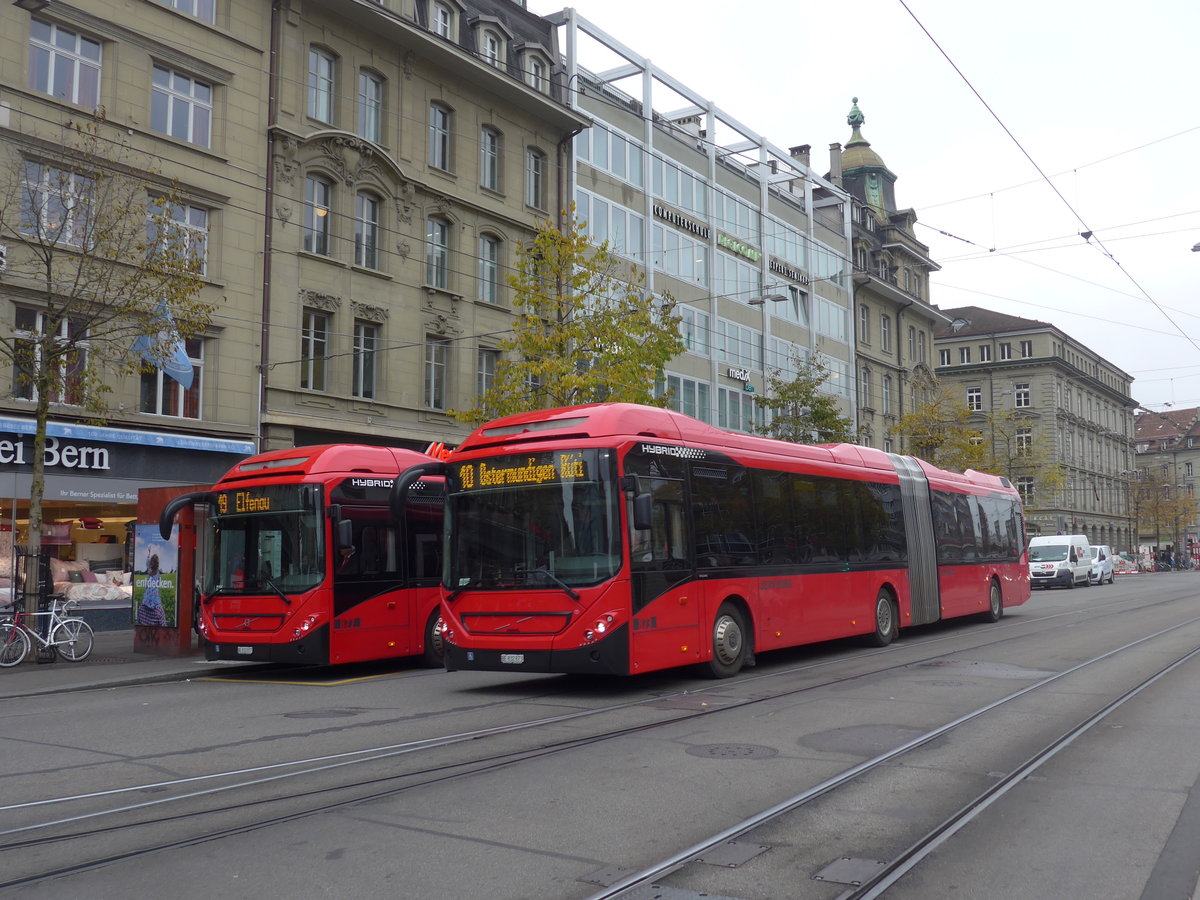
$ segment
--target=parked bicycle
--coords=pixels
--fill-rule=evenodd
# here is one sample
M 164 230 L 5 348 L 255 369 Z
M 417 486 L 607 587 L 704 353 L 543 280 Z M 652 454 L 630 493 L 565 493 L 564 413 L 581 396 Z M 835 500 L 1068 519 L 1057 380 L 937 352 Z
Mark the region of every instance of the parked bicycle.
M 49 610 L 26 613 L 21 601 L 15 601 L 0 619 L 0 666 L 9 667 L 19 664 L 26 658 L 35 643 L 42 648 L 53 648 L 60 657 L 68 661 L 79 662 L 87 658 L 93 649 L 94 635 L 91 626 L 81 618 L 68 615 L 78 601 L 65 599 L 62 595 L 51 595 Z

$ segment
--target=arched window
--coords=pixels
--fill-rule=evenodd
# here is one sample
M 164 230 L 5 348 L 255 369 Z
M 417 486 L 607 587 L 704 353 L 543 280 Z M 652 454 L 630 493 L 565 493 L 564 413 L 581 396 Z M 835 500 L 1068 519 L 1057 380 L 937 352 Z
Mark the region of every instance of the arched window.
M 436 102 L 430 104 L 429 125 L 429 164 L 436 168 L 449 171 L 451 167 L 451 128 L 452 118 L 450 108 Z
M 545 183 L 546 179 L 546 155 L 536 148 L 528 148 L 526 158 L 526 204 L 537 209 L 545 209 L 546 199 Z
M 306 192 L 303 247 L 305 251 L 322 255 L 330 255 L 331 207 L 333 186 L 330 180 L 318 175 L 309 175 L 306 179 Z
M 379 269 L 380 223 L 381 202 L 378 197 L 368 192 L 359 192 L 356 197 L 355 220 L 355 264 L 366 268 Z
M 501 240 L 492 234 L 482 234 L 479 240 L 479 299 L 488 303 L 495 304 L 499 302 Z
M 431 216 L 427 221 L 427 252 L 426 283 L 433 287 L 445 289 L 449 286 L 450 225 L 446 220 Z

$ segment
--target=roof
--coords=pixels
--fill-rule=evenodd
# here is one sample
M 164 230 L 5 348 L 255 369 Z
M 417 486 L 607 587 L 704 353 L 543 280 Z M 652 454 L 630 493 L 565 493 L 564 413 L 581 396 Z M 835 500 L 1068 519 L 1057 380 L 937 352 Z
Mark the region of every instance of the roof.
M 1188 436 L 1200 436 L 1200 408 L 1189 408 L 1161 411 L 1148 411 L 1136 416 L 1134 433 L 1136 442 L 1140 443 L 1176 439 Z
M 1002 332 L 1017 332 L 1058 327 L 1050 323 L 1006 314 L 977 306 L 967 306 L 942 310 L 951 324 L 935 333 L 935 339 L 946 339 Z M 953 323 L 959 320 L 966 323 L 955 329 Z

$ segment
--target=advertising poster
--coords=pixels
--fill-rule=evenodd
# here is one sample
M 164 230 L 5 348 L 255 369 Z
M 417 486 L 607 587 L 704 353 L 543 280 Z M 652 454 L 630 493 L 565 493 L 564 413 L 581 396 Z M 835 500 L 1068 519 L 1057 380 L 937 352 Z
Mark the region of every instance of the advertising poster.
M 162 540 L 157 525 L 137 525 L 136 530 L 133 587 L 134 624 L 143 625 L 175 627 L 177 623 L 178 554 L 175 528 L 169 541 Z

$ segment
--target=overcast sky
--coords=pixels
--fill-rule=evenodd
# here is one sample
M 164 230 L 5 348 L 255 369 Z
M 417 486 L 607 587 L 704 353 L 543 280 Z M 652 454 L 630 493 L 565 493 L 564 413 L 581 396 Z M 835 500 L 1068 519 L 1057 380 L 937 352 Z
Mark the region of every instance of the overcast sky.
M 811 144 L 813 168 L 828 172 L 828 144 L 850 138 L 846 117 L 855 96 L 866 119 L 861 132 L 895 175 L 897 205 L 917 211 L 917 234 L 942 268 L 932 278 L 931 301 L 943 309 L 974 305 L 1052 323 L 1134 377 L 1133 397 L 1150 408 L 1200 406 L 1200 253 L 1190 249 L 1200 243 L 1200 63 L 1200 4 L 1194 0 L 1010 0 L 1002 5 L 945 0 L 844 0 L 840 4 L 765 0 L 576 0 L 575 11 L 778 147 Z M 530 10 L 545 15 L 567 5 L 549 0 L 527 0 Z

